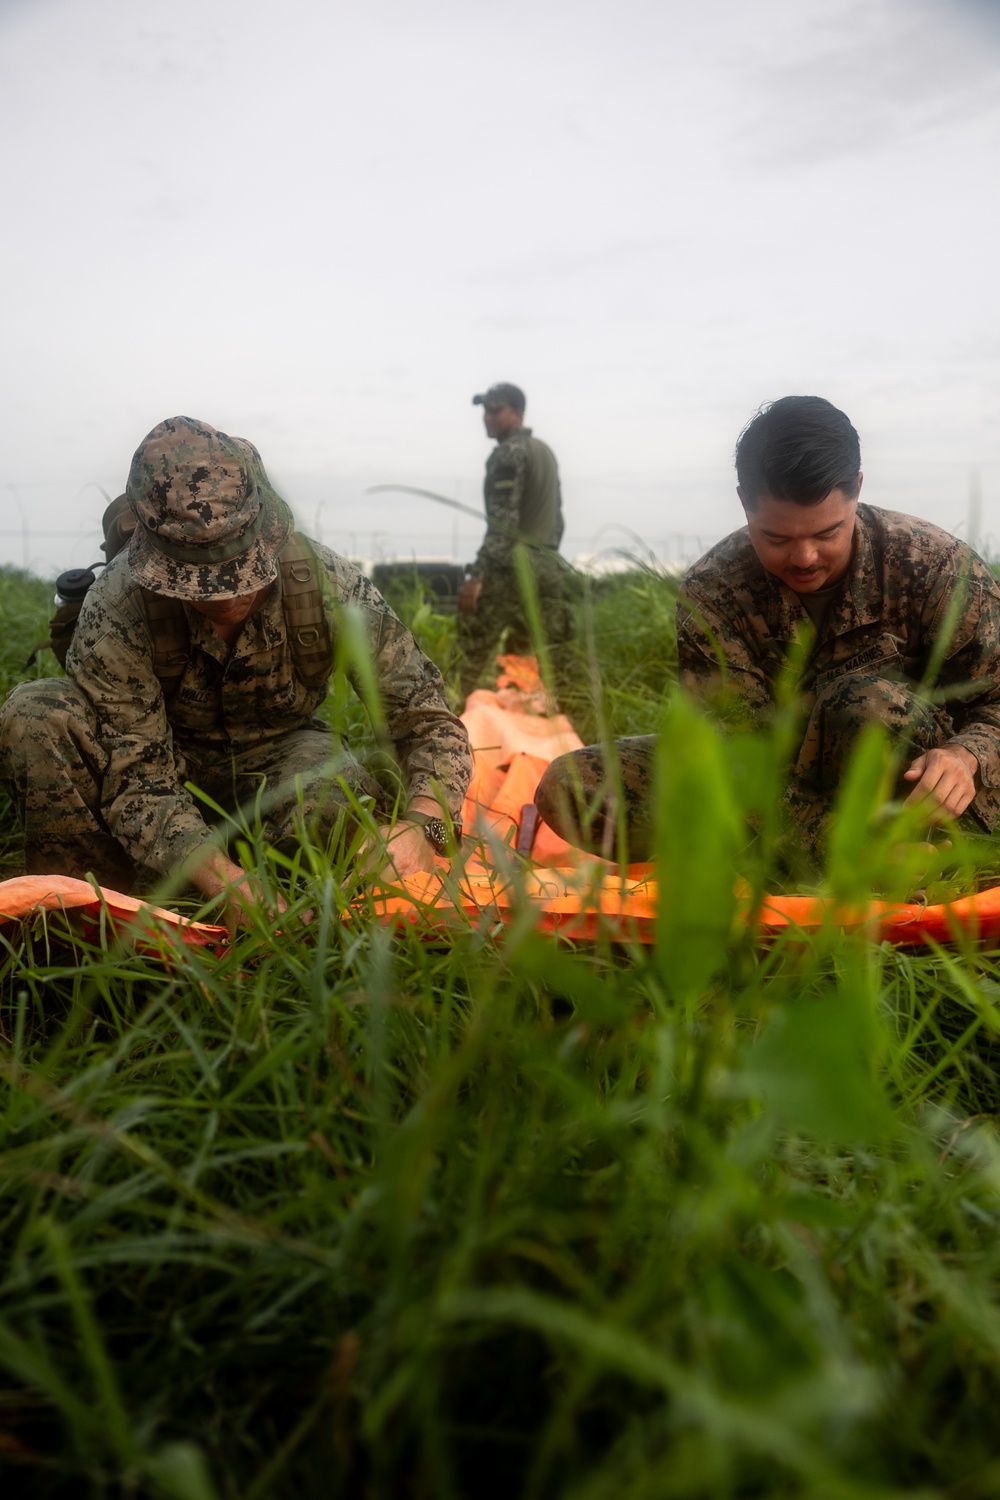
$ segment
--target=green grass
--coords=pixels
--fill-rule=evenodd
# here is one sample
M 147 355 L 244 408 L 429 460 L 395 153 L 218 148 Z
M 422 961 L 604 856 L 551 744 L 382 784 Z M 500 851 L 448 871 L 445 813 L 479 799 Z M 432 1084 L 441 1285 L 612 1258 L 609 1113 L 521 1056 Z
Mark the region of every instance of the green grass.
M 571 649 L 563 675 L 566 685 L 560 704 L 571 719 L 585 743 L 600 742 L 605 727 L 612 737 L 651 733 L 656 727 L 659 711 L 676 679 L 676 640 L 674 626 L 676 582 L 639 567 L 634 572 L 584 580 L 584 594 L 580 610 L 581 629 Z
M 247 934 L 225 958 L 179 949 L 165 963 L 134 955 L 53 918 L 3 932 L 0 986 L 2 1305 L 0 1309 L 0 1475 L 10 1495 L 227 1497 L 510 1497 L 625 1500 L 863 1500 L 894 1496 L 986 1500 L 1000 1489 L 1000 1305 L 1000 1147 L 995 1126 L 1000 1058 L 1000 962 L 979 950 L 908 954 L 830 933 L 760 952 L 733 924 L 732 872 L 759 886 L 775 876 L 766 839 L 747 842 L 746 816 L 773 803 L 781 736 L 724 740 L 680 703 L 663 718 L 671 649 L 669 591 L 642 574 L 594 589 L 581 638 L 603 687 L 594 730 L 664 732 L 658 847 L 667 900 L 655 949 L 604 941 L 576 948 L 539 937 L 525 912 L 503 933 L 486 920 L 433 945 L 350 916 L 358 879 L 347 860 L 281 867 L 258 845 L 250 855 L 316 922 Z M 831 859 L 829 887 L 850 898 L 875 877 L 891 884 L 887 833 L 873 820 L 881 762 L 878 746 L 860 755 L 844 797 L 853 822 Z M 7 576 L 9 616 L 25 614 L 24 580 Z M 6 632 L 8 682 L 24 660 Z
M 27 665 L 29 658 L 48 638 L 48 619 L 53 609 L 54 586 L 13 567 L 0 567 L 0 703 L 4 700 L 12 687 L 25 678 L 40 677 L 61 672 L 50 650 L 39 650 L 31 667 Z M 0 880 L 22 872 L 23 865 L 20 836 L 6 790 L 0 784 Z

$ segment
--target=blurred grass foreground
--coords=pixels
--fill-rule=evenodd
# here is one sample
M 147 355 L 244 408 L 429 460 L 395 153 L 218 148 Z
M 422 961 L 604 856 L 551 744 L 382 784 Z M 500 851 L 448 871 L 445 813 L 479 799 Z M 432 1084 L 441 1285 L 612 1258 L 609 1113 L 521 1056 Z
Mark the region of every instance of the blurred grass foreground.
M 673 601 L 663 581 L 641 572 L 602 582 L 582 605 L 574 713 L 585 740 L 664 728 L 658 847 L 666 896 L 655 950 L 599 942 L 578 949 L 538 936 L 527 913 L 501 934 L 485 921 L 436 946 L 340 916 L 357 891 L 350 863 L 313 856 L 289 871 L 253 850 L 261 870 L 318 913 L 310 932 L 250 932 L 223 958 L 181 948 L 166 967 L 104 941 L 86 943 L 61 918 L 1 929 L 3 1299 L 0 1309 L 0 1458 L 4 1495 L 250 1500 L 285 1497 L 769 1500 L 881 1500 L 897 1496 L 984 1500 L 1000 1493 L 1000 1144 L 997 1137 L 1000 964 L 978 948 L 911 955 L 838 933 L 761 951 L 733 925 L 734 875 L 763 888 L 775 877 L 765 837 L 747 840 L 747 812 L 764 828 L 776 799 L 781 736 L 726 739 L 671 694 Z M 847 900 L 893 878 L 889 836 L 875 818 L 885 759 L 874 740 L 859 755 L 844 796 L 826 887 Z M 8 689 L 43 630 L 50 588 L 10 571 L 0 581 L 0 686 Z M 448 667 L 452 624 L 412 598 L 407 609 L 426 646 Z M 16 873 L 17 836 L 7 808 L 2 823 L 4 874 Z M 32 672 L 56 670 L 45 652 Z

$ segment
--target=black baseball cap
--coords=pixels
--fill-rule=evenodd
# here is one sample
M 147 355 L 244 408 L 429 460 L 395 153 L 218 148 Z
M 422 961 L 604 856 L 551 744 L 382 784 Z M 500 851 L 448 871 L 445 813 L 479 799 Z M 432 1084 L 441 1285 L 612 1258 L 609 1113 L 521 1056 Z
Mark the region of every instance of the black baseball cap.
M 472 399 L 473 404 L 483 405 L 487 410 L 497 410 L 508 406 L 521 413 L 525 411 L 526 401 L 524 393 L 517 386 L 510 383 L 499 383 L 492 386 L 484 393 L 476 394 Z

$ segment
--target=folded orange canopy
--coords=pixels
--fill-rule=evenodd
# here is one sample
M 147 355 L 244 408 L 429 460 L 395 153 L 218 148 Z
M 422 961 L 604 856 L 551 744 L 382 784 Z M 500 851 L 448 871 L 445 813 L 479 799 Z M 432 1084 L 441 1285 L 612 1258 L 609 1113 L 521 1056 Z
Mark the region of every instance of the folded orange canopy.
M 466 860 L 461 871 L 446 867 L 402 881 L 394 892 L 376 893 L 376 910 L 384 920 L 408 921 L 433 930 L 445 929 L 460 914 L 469 920 L 510 922 L 516 913 L 530 908 L 539 928 L 586 940 L 601 931 L 612 937 L 642 943 L 654 942 L 658 889 L 653 865 L 633 865 L 626 871 L 574 849 L 541 823 L 530 847 L 530 867 L 509 853 L 531 812 L 535 789 L 549 760 L 582 744 L 566 717 L 548 714 L 534 658 L 499 658 L 501 669 L 497 692 L 477 691 L 469 697 L 463 717 L 474 751 L 475 771 L 463 812 L 463 826 L 479 834 L 479 855 Z M 748 900 L 743 916 L 764 940 L 787 932 L 814 933 L 828 924 L 906 946 L 951 942 L 964 936 L 984 939 L 1000 937 L 1000 886 L 952 903 L 933 906 L 872 901 L 861 908 L 844 909 L 828 898 L 768 895 L 754 912 Z
M 593 939 L 600 931 L 616 939 L 647 944 L 654 940 L 658 891 L 652 865 L 634 865 L 623 874 L 618 867 L 573 849 L 536 818 L 533 797 L 544 768 L 553 758 L 582 744 L 566 717 L 548 712 L 534 659 L 502 657 L 497 690 L 473 692 L 462 716 L 473 746 L 475 769 L 463 810 L 463 826 L 475 839 L 474 852 L 451 865 L 439 860 L 435 869 L 372 892 L 373 911 L 381 922 L 413 924 L 428 934 L 445 933 L 464 923 L 508 923 L 527 911 L 537 927 L 572 938 Z M 1000 886 L 951 903 L 933 906 L 872 901 L 861 908 L 843 909 L 826 898 L 772 895 L 744 915 L 764 940 L 790 931 L 811 934 L 828 924 L 906 946 L 1000 937 Z M 72 910 L 149 940 L 154 934 L 173 934 L 188 943 L 220 947 L 227 940 L 225 927 L 195 922 L 114 891 L 68 877 L 34 875 L 0 882 L 0 923 L 22 920 L 42 911 Z

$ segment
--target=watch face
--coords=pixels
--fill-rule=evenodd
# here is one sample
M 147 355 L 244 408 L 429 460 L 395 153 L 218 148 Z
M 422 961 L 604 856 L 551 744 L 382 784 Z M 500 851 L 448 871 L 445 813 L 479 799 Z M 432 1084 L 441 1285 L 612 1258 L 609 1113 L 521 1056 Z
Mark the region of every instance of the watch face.
M 453 825 L 442 818 L 419 813 L 411 813 L 406 816 L 406 821 L 410 821 L 418 826 L 437 853 L 447 855 L 455 852 L 462 838 L 462 829 L 457 824 Z
M 450 841 L 448 825 L 441 818 L 431 818 L 423 826 L 424 834 L 438 853 L 443 854 L 447 851 Z

